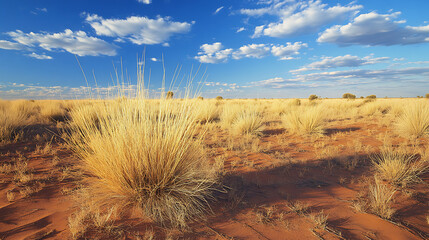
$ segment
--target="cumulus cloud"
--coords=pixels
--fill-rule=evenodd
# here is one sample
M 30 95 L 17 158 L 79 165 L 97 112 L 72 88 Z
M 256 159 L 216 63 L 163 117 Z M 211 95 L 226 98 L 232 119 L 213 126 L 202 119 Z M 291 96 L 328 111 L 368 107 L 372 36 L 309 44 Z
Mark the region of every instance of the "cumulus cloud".
M 27 55 L 27 56 L 41 60 L 45 60 L 52 59 L 52 57 L 47 55 L 42 54 L 38 54 L 34 52 L 31 52 L 33 53 Z
M 250 44 L 244 45 L 235 50 L 231 48 L 227 49 L 223 49 L 223 45 L 219 42 L 211 44 L 204 44 L 200 46 L 200 50 L 195 58 L 196 59 L 203 63 L 215 63 L 226 62 L 230 57 L 236 60 L 244 58 L 262 58 L 270 54 L 277 57 L 281 60 L 286 60 L 293 59 L 293 56 L 299 54 L 299 50 L 304 47 L 308 47 L 306 43 L 298 42 L 293 43 L 293 44 L 289 42 L 284 45 L 262 44 Z
M 358 16 L 351 22 L 345 25 L 336 25 L 324 31 L 319 37 L 317 41 L 320 42 L 329 42 L 344 46 L 345 45 L 359 45 L 378 46 L 405 45 L 429 42 L 429 25 L 416 27 L 412 26 L 402 26 L 403 21 L 394 21 L 401 13 L 397 12 L 389 14 L 379 14 L 375 12 L 365 14 L 362 14 Z
M 281 45 L 273 46 L 272 47 L 271 51 L 274 56 L 279 57 L 280 60 L 289 60 L 295 58 L 292 56 L 297 55 L 301 52 L 299 52 L 303 47 L 307 47 L 309 46 L 305 43 L 300 42 L 296 42 L 292 44 L 289 41 L 286 46 Z
M 220 6 L 222 7 L 217 8 L 214 13 L 215 14 L 219 13 L 224 7 L 225 6 Z
M 389 57 L 381 57 L 375 58 L 371 55 L 361 58 L 357 56 L 347 55 L 342 56 L 332 57 L 324 57 L 319 61 L 314 62 L 307 65 L 302 68 L 294 70 L 290 72 L 298 72 L 314 70 L 320 70 L 332 68 L 343 67 L 356 67 L 373 64 L 385 61 L 389 59 Z
M 316 32 L 323 26 L 339 21 L 345 20 L 349 17 L 357 13 L 362 7 L 361 5 L 350 4 L 345 6 L 339 5 L 328 7 L 328 5 L 321 2 L 321 0 L 317 0 L 301 1 L 297 2 L 289 0 L 285 0 L 283 1 L 271 1 L 269 6 L 261 8 L 251 9 L 241 9 L 239 13 L 252 17 L 259 17 L 265 15 L 272 15 L 277 16 L 280 20 L 264 25 L 257 26 L 252 37 L 259 37 L 263 35 L 273 37 L 285 37 Z
M 175 34 L 183 34 L 189 32 L 193 23 L 171 21 L 170 17 L 159 17 L 156 19 L 152 19 L 145 17 L 132 16 L 125 19 L 106 19 L 94 14 L 93 15 L 87 14 L 86 20 L 96 32 L 96 35 L 113 37 L 121 39 L 126 39 L 137 45 L 147 44 L 149 45 L 166 43 Z
M 6 33 L 16 42 L 13 44 L 18 44 L 22 46 L 31 47 L 35 47 L 37 46 L 49 51 L 59 50 L 63 50 L 79 56 L 92 56 L 105 55 L 112 56 L 116 55 L 116 47 L 98 38 L 88 36 L 84 31 L 78 31 L 74 32 L 67 28 L 64 32 L 56 33 L 25 33 L 19 30 Z
M 158 62 L 161 60 L 159 59 L 158 59 L 154 57 L 149 59 L 154 62 Z
M 151 4 L 152 2 L 152 0 L 136 0 L 139 2 L 145 4 Z
M 13 50 L 19 50 L 23 49 L 23 46 L 21 44 L 14 42 L 7 41 L 5 40 L 0 40 L 0 49 Z
M 223 45 L 219 42 L 215 42 L 217 43 L 209 44 L 204 44 L 200 46 L 200 51 L 198 52 L 198 56 L 195 56 L 195 60 L 196 59 L 202 63 L 215 63 L 226 62 L 233 50 L 234 49 L 223 49 Z
M 233 51 L 232 57 L 233 59 L 250 58 L 261 58 L 265 56 L 269 53 L 270 49 L 271 48 L 264 44 L 248 44 L 250 45 L 245 45 L 241 47 L 234 52 Z

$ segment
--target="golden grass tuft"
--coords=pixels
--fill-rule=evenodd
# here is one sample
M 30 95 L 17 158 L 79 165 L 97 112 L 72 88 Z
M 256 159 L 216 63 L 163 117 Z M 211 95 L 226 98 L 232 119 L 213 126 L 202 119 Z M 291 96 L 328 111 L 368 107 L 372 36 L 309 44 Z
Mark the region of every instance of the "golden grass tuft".
M 172 100 L 160 99 L 155 110 L 151 102 L 140 95 L 136 98 L 96 105 L 78 106 L 71 112 L 71 118 L 75 121 L 71 125 L 73 131 L 69 136 L 68 142 L 82 161 L 82 168 L 89 173 L 88 182 L 91 182 L 89 189 L 91 194 L 98 204 L 105 205 L 115 204 L 124 207 L 138 208 L 148 217 L 164 225 L 169 225 L 175 227 L 186 227 L 188 221 L 202 218 L 206 212 L 213 185 L 216 181 L 216 177 L 204 155 L 201 141 L 202 135 L 197 132 L 197 118 L 195 106 L 192 101 L 185 99 L 172 104 Z M 96 117 L 96 121 L 91 117 L 84 118 L 88 114 Z
M 412 183 L 419 182 L 422 180 L 418 177 L 426 172 L 428 168 L 427 164 L 423 161 L 418 160 L 418 156 L 398 152 L 388 148 L 385 149 L 379 154 L 372 156 L 372 161 L 376 170 L 379 174 L 383 178 L 393 184 L 404 187 Z
M 23 126 L 27 117 L 27 113 L 23 109 L 14 107 L 16 104 L 11 105 L 7 102 L 0 102 L 0 142 L 7 142 L 13 140 L 16 134 L 19 127 Z
M 255 135 L 259 135 L 261 132 L 263 124 L 263 120 L 261 115 L 259 112 L 255 111 L 247 110 L 239 112 L 232 125 L 233 131 L 237 134 Z
M 323 111 L 324 111 L 323 107 L 317 106 L 313 107 L 301 108 L 293 110 L 287 114 L 283 115 L 282 120 L 286 128 L 291 132 L 301 134 L 324 134 L 324 116 Z
M 390 219 L 393 217 L 396 211 L 395 209 L 391 208 L 391 204 L 393 196 L 394 195 L 396 191 L 389 188 L 382 183 L 377 179 L 376 179 L 374 184 L 369 186 L 369 208 L 372 212 L 373 213 L 381 217 L 381 218 Z
M 429 105 L 426 101 L 424 102 L 418 102 L 405 107 L 402 114 L 399 118 L 396 124 L 398 131 L 406 137 L 412 138 L 416 138 L 425 136 L 429 135 Z

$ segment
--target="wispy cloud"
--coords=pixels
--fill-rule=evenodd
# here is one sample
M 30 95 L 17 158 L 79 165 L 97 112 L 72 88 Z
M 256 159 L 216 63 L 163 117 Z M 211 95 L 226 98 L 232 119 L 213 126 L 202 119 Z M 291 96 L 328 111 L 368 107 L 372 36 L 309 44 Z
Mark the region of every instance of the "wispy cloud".
M 428 76 L 429 78 L 429 67 L 409 67 L 407 68 L 389 68 L 372 70 L 374 69 L 361 69 L 337 71 L 328 71 L 315 73 L 301 74 L 297 74 L 291 78 L 286 78 L 278 77 L 250 83 L 253 86 L 260 86 L 270 88 L 287 88 L 294 85 L 296 86 L 300 84 L 303 86 L 319 86 L 323 85 L 327 86 L 348 85 L 359 85 L 373 83 L 381 83 L 385 84 L 400 83 L 406 84 L 413 83 L 425 83 Z
M 47 13 L 48 12 L 47 8 L 37 8 L 33 11 L 31 11 L 32 14 L 37 15 L 40 13 Z
M 200 48 L 200 50 L 195 58 L 196 59 L 203 63 L 217 63 L 226 62 L 230 58 L 237 60 L 244 58 L 262 58 L 270 54 L 277 57 L 281 60 L 288 60 L 292 59 L 297 55 L 301 53 L 298 51 L 305 47 L 307 47 L 307 43 L 297 42 L 293 43 L 293 44 L 289 42 L 284 45 L 262 44 L 250 44 L 244 45 L 235 50 L 231 48 L 225 49 L 220 41 L 212 44 L 203 44 Z
M 5 40 L 0 40 L 0 47 L 1 49 L 12 50 L 19 50 L 23 49 L 23 46 L 21 44 L 14 42 L 7 41 Z
M 34 52 L 30 53 L 32 54 L 27 54 L 27 56 L 41 60 L 46 60 L 53 59 L 52 57 L 44 54 L 38 54 Z
M 236 32 L 238 33 L 246 30 L 244 27 L 240 27 Z
M 401 13 L 397 12 L 389 14 L 379 14 L 375 12 L 365 14 L 362 14 L 358 16 L 351 22 L 345 25 L 336 25 L 324 31 L 319 37 L 317 41 L 333 43 L 340 45 L 364 45 L 375 46 L 379 45 L 383 46 L 415 44 L 420 43 L 429 42 L 429 25 L 423 26 L 401 26 L 405 21 L 394 21 Z
M 217 8 L 214 13 L 215 14 L 219 13 L 224 7 L 225 6 L 220 6 L 222 7 Z
M 152 0 L 136 0 L 139 2 L 145 4 L 151 4 L 152 2 Z
M 152 19 L 145 17 L 132 16 L 125 19 L 105 19 L 95 14 L 87 14 L 86 20 L 96 32 L 96 35 L 114 37 L 118 39 L 126 39 L 137 45 L 147 44 L 149 45 L 166 43 L 174 35 L 187 33 L 190 31 L 191 27 L 194 22 L 189 23 L 185 22 L 174 22 L 168 17 L 159 17 L 156 19 Z
M 331 68 L 346 67 L 356 67 L 378 63 L 389 60 L 389 57 L 382 57 L 374 58 L 372 55 L 366 56 L 362 58 L 357 56 L 353 56 L 348 54 L 348 55 L 333 57 L 322 57 L 320 61 L 316 61 L 309 64 L 299 69 L 291 71 L 295 73 L 298 72 L 316 70 L 322 70 Z

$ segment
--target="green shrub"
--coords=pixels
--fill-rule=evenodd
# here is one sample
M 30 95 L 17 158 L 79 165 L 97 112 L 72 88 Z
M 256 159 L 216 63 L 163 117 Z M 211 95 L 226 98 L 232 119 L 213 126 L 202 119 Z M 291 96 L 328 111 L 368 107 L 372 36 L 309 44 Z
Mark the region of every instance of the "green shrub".
M 356 95 L 349 93 L 344 93 L 342 97 L 342 98 L 347 99 L 356 99 Z
M 370 95 L 365 98 L 372 99 L 376 99 L 376 95 Z
M 317 95 L 313 94 L 309 96 L 309 100 L 311 101 L 315 100 L 319 98 Z

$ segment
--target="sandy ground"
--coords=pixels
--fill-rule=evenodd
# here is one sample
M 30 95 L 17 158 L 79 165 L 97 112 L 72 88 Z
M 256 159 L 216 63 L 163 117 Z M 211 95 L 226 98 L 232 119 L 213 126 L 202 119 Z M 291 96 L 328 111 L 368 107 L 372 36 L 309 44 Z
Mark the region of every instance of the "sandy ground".
M 142 239 L 146 231 L 154 231 L 156 239 L 239 239 L 429 239 L 429 226 L 427 219 L 429 212 L 429 174 L 423 176 L 423 182 L 395 193 L 393 207 L 398 212 L 390 222 L 373 214 L 361 212 L 352 207 L 364 194 L 374 175 L 368 155 L 378 151 L 384 141 L 381 136 L 388 134 L 393 145 L 406 141 L 390 132 L 389 128 L 373 118 L 355 120 L 345 119 L 330 122 L 326 134 L 321 137 L 304 137 L 288 133 L 278 121 L 268 121 L 261 136 L 244 140 L 240 137 L 231 137 L 228 132 L 215 125 L 207 134 L 206 143 L 209 160 L 214 162 L 218 158 L 225 160 L 224 178 L 225 191 L 216 192 L 211 211 L 206 220 L 192 223 L 187 231 L 168 230 L 149 221 L 130 215 L 117 222 L 120 233 L 116 238 L 123 239 Z M 74 211 L 73 190 L 79 187 L 82 173 L 75 168 L 77 160 L 56 135 L 56 124 L 25 127 L 26 141 L 0 145 L 0 163 L 4 164 L 16 161 L 26 161 L 33 177 L 31 181 L 24 184 L 16 180 L 13 172 L 0 174 L 0 239 L 69 239 L 68 218 Z M 312 217 L 321 213 L 328 218 L 326 228 L 316 226 Z M 88 238 L 113 239 L 103 233 L 93 232 Z M 304 212 L 294 211 L 293 207 L 300 204 L 309 206 Z M 27 186 L 36 190 L 28 196 L 23 191 Z M 419 145 L 428 147 L 428 139 L 420 139 Z M 44 152 L 43 147 L 52 139 L 52 147 Z M 14 195 L 14 200 L 8 201 L 7 194 Z M 36 135 L 42 136 L 38 142 Z

